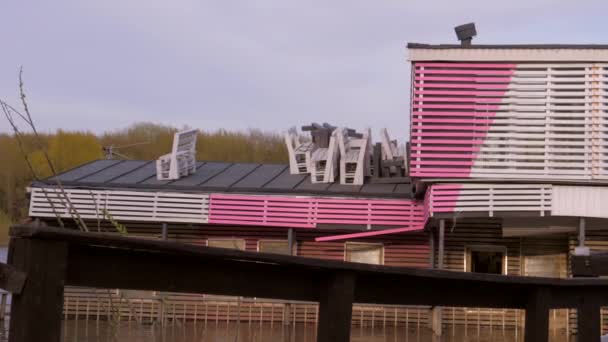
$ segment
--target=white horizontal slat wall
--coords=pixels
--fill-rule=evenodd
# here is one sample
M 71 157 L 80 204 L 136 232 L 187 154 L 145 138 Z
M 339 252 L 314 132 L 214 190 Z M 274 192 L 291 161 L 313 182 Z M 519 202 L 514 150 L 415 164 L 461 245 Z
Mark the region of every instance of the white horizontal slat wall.
M 84 219 L 107 219 L 103 210 L 107 210 L 115 220 L 155 222 L 207 223 L 209 214 L 209 196 L 205 194 L 198 194 L 159 192 L 131 191 L 71 189 L 65 189 L 65 193 L 73 207 L 80 217 Z M 53 188 L 32 188 L 29 212 L 29 217 L 71 217 L 69 205 L 60 189 Z
M 573 180 L 608 179 L 608 120 L 608 68 L 605 64 L 591 63 L 519 63 L 515 64 L 497 63 L 437 63 L 415 62 L 414 66 L 411 137 L 412 147 L 410 175 L 420 178 L 469 178 L 554 179 Z
M 551 211 L 551 185 L 541 184 L 480 184 L 468 183 L 466 184 L 435 184 L 430 189 L 429 211 L 431 216 L 443 213 L 478 212 L 483 212 L 492 217 L 498 212 L 516 212 L 520 211 L 537 212 L 540 217 Z
M 585 217 L 608 218 L 608 187 L 576 186 L 553 186 L 552 197 L 552 215 L 557 216 L 574 216 Z

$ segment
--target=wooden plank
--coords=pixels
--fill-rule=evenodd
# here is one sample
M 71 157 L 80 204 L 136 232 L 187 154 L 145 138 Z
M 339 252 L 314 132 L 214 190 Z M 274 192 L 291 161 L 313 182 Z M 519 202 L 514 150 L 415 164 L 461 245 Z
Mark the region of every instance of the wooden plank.
M 61 325 L 65 271 L 67 264 L 67 244 L 62 242 L 47 241 L 24 239 L 12 239 L 9 252 L 9 264 L 28 273 L 28 278 L 20 294 L 14 294 L 12 298 L 9 334 L 9 342 L 27 342 L 44 341 L 59 342 L 61 338 Z
M 319 305 L 319 317 L 317 337 L 317 342 L 346 342 L 350 341 L 350 332 L 352 313 L 352 307 L 354 299 L 355 283 L 355 278 L 353 274 L 345 273 L 339 273 L 331 275 L 321 286 Z

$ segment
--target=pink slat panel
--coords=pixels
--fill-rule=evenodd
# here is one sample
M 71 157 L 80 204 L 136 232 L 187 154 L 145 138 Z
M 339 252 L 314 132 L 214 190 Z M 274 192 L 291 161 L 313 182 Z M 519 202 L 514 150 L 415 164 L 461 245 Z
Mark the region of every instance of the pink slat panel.
M 493 103 L 500 102 L 504 99 L 500 98 L 482 97 L 470 97 L 466 98 L 462 97 L 415 97 L 414 101 L 418 101 L 418 99 L 422 99 L 428 102 L 463 102 L 484 103 L 488 102 Z
M 271 226 L 305 228 L 312 228 L 320 224 L 386 225 L 409 227 L 424 227 L 425 219 L 423 215 L 424 209 L 422 203 L 411 200 L 393 200 L 310 198 L 296 198 L 285 196 L 271 196 L 212 194 L 210 198 L 209 213 L 209 224 L 235 224 L 253 226 Z
M 429 204 L 431 213 L 434 212 L 453 212 L 456 207 L 462 187 L 462 185 L 458 184 L 434 184 L 428 190 L 430 198 L 430 204 Z
M 415 79 L 417 81 L 439 81 L 460 82 L 483 83 L 510 83 L 510 77 L 445 77 L 427 76 L 429 77 L 423 76 L 416 76 Z
M 470 75 L 512 75 L 514 71 L 510 70 L 491 70 L 469 69 L 416 69 L 415 74 L 444 74 L 449 75 L 447 74 Z
M 512 69 L 516 68 L 517 64 L 497 63 L 443 63 L 425 62 L 423 63 L 416 63 L 415 66 L 418 67 L 439 67 L 462 68 L 484 68 L 505 69 Z
M 486 83 L 474 83 L 468 84 L 464 83 L 460 84 L 446 83 L 415 83 L 414 86 L 416 88 L 426 88 L 424 89 L 433 88 L 440 88 L 463 89 L 500 89 L 505 90 L 509 87 L 509 83 L 490 84 Z
M 417 124 L 413 126 L 417 129 L 421 128 L 424 129 L 428 129 L 446 131 L 453 131 L 455 130 L 460 131 L 465 130 L 478 131 L 482 131 L 484 132 L 488 130 L 488 124 L 485 124 L 477 126 L 454 125 L 431 125 Z
M 448 147 L 440 146 L 442 147 L 430 146 L 412 146 L 412 151 L 445 151 L 466 152 L 477 152 L 480 150 L 479 147 Z
M 503 96 L 505 92 L 495 91 L 465 91 L 443 90 L 415 90 L 414 93 L 416 95 L 451 95 L 474 96 L 479 96 L 483 97 L 488 96 Z M 419 87 L 424 88 L 422 85 Z
M 474 163 L 471 161 L 442 161 L 444 160 L 436 161 L 432 161 L 434 160 L 428 161 L 418 161 L 414 160 L 409 162 L 412 165 L 447 165 L 468 166 L 472 166 Z
M 464 154 L 436 153 L 417 153 L 417 156 L 423 158 L 442 158 L 463 159 L 474 159 L 476 156 L 476 154 Z M 412 162 L 416 160 L 413 160 L 409 162 Z
M 478 110 L 482 110 L 487 111 L 485 110 L 495 111 L 500 109 L 500 106 L 494 105 L 470 104 L 458 104 L 460 105 L 452 104 L 421 104 L 415 103 L 413 106 L 414 109 L 422 109 L 426 108 L 443 109 L 459 109 Z
M 425 228 L 417 227 L 408 227 L 406 228 L 401 228 L 389 229 L 373 231 L 357 233 L 346 234 L 321 237 L 315 238 L 315 241 L 320 242 L 327 241 L 331 241 L 352 239 L 365 237 L 378 236 L 392 234 L 410 232 L 418 232 L 423 230 Z
M 488 124 L 493 122 L 493 120 L 487 119 L 466 119 L 462 118 L 458 119 L 432 118 L 416 118 L 416 117 L 412 119 L 414 123 L 467 123 L 484 124 Z
M 485 143 L 488 133 L 494 122 L 494 118 L 505 102 L 504 98 L 516 65 L 511 63 L 450 63 L 444 62 L 432 63 L 414 63 L 415 71 L 411 118 L 411 137 L 410 176 L 417 178 L 433 177 L 438 178 L 469 178 L 479 151 Z M 452 156 L 449 152 L 456 152 Z
M 410 141 L 412 142 L 410 143 L 416 143 L 416 144 L 420 143 L 441 144 L 457 145 L 458 144 L 476 145 L 480 145 L 484 144 L 484 141 L 480 139 L 481 140 L 463 139 L 448 139 L 444 140 L 436 139 L 414 139 Z
M 456 133 L 452 132 L 443 132 L 417 133 L 412 133 L 413 138 L 414 137 L 460 137 L 481 138 L 485 138 L 487 134 L 484 132 L 478 133 L 460 132 Z M 463 130 L 465 129 L 464 127 Z

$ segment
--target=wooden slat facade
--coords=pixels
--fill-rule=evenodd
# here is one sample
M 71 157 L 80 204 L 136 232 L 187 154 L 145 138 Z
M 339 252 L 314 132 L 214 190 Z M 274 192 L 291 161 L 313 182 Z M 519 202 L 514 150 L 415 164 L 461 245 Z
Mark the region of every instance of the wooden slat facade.
M 445 239 L 445 269 L 460 271 L 467 270 L 467 249 L 481 247 L 503 249 L 506 254 L 506 275 L 531 275 L 546 276 L 546 269 L 555 270 L 556 276 L 566 275 L 569 236 L 565 234 L 546 237 L 503 237 L 501 218 L 457 218 L 455 222 L 447 220 Z M 284 303 L 270 300 L 244 298 L 240 302 L 230 297 L 167 294 L 164 317 L 169 321 L 173 319 L 180 320 L 206 319 L 210 322 L 230 320 L 274 322 L 280 322 L 286 319 L 285 315 L 290 314 L 289 321 L 304 322 L 314 323 L 316 318 L 316 303 L 293 303 L 288 314 Z M 246 251 L 259 251 L 260 242 L 287 242 L 287 230 L 274 227 L 254 227 L 170 224 L 168 236 L 169 240 L 204 246 L 209 239 L 216 241 L 232 241 L 231 245 L 240 245 L 243 240 Z M 362 239 L 362 243 L 382 245 L 383 262 L 387 265 L 419 267 L 429 267 L 430 252 L 428 235 L 424 232 L 373 237 Z M 355 307 L 353 313 L 353 324 L 368 326 L 397 325 L 425 326 L 429 323 L 430 311 L 428 307 L 390 307 L 365 305 Z M 523 312 L 516 310 L 463 308 L 443 308 L 443 321 L 445 325 L 466 325 L 470 327 L 487 327 L 512 329 L 523 325 Z M 66 290 L 66 315 L 72 318 L 85 318 L 88 304 L 89 319 L 96 319 L 99 301 L 101 319 L 108 319 L 109 296 L 107 291 L 77 288 Z M 295 254 L 305 257 L 339 260 L 345 260 L 347 241 L 315 242 L 315 237 L 336 231 L 300 229 L 296 231 Z M 120 292 L 110 292 L 114 306 L 118 306 L 121 319 L 151 319 L 158 317 L 160 309 L 158 299 L 121 298 Z M 157 239 L 161 237 L 161 225 L 142 223 L 126 224 L 130 235 Z M 551 329 L 572 329 L 572 324 L 567 327 L 567 313 L 555 309 L 551 316 Z M 604 244 L 608 250 L 608 233 L 606 237 L 590 235 L 589 245 Z M 89 222 L 89 227 L 94 226 L 96 222 Z M 112 230 L 107 226 L 102 229 Z

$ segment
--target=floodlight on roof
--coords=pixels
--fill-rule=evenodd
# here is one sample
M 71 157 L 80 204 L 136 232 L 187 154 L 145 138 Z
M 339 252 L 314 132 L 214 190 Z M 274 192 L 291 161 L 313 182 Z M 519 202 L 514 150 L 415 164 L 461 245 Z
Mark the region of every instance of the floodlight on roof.
M 470 46 L 473 38 L 477 35 L 475 24 L 476 23 L 467 23 L 469 24 L 465 24 L 457 26 L 454 29 L 456 33 L 457 37 L 461 42 L 461 46 Z

